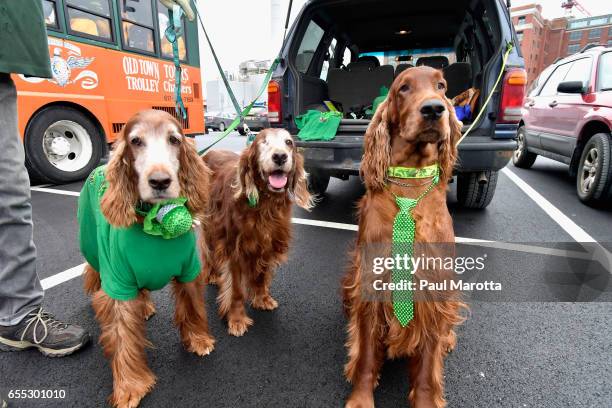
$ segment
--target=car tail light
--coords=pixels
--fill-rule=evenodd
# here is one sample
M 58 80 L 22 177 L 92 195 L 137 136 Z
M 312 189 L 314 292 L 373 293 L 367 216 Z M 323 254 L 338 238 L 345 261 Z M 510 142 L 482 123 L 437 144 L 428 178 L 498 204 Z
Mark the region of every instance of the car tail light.
M 270 81 L 268 85 L 268 118 L 269 122 L 274 123 L 280 123 L 282 118 L 281 97 L 281 89 L 280 84 L 276 81 Z
M 511 68 L 506 73 L 503 79 L 503 82 L 501 94 L 501 101 L 499 111 L 498 122 L 503 123 L 518 123 L 521 118 L 521 108 L 523 104 L 523 100 L 525 95 L 525 88 L 527 80 L 526 70 L 520 68 Z

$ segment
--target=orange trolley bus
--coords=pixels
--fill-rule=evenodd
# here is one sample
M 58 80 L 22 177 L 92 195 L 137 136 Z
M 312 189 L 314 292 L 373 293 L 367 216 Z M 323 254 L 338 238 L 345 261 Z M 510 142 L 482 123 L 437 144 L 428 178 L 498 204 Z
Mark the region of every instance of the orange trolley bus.
M 24 139 L 27 166 L 32 176 L 39 180 L 58 184 L 83 179 L 108 152 L 108 144 L 116 138 L 129 117 L 139 110 L 150 108 L 167 111 L 178 119 L 187 134 L 204 133 L 204 115 L 201 91 L 197 26 L 193 22 L 183 21 L 184 36 L 178 39 L 182 70 L 181 90 L 187 113 L 185 121 L 174 111 L 175 68 L 172 59 L 172 46 L 163 36 L 169 19 L 167 9 L 158 0 L 41 0 L 43 4 L 48 33 L 49 51 L 53 78 L 47 79 L 14 75 L 18 96 L 19 129 Z

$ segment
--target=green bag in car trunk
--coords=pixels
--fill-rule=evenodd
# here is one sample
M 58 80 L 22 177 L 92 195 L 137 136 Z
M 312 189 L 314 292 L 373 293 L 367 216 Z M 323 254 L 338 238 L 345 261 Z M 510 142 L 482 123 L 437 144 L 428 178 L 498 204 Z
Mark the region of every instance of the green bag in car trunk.
M 379 91 L 379 96 L 374 99 L 373 102 L 372 109 L 370 109 L 366 110 L 366 114 L 368 118 L 374 117 L 373 116 L 376 111 L 378 107 L 386 98 L 389 92 L 389 88 L 385 87 L 387 86 L 382 86 Z
M 316 110 L 308 110 L 305 114 L 295 117 L 295 123 L 299 130 L 298 136 L 302 141 L 330 140 L 334 139 L 342 117 L 342 113 L 335 111 L 323 112 Z

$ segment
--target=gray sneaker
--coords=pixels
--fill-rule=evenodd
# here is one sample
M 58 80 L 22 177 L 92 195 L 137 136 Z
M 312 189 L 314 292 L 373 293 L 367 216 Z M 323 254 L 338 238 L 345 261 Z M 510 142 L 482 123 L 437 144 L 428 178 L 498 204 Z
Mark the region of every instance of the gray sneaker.
M 46 356 L 53 357 L 61 357 L 71 354 L 86 344 L 89 340 L 89 336 L 87 332 L 79 326 L 65 323 L 55 319 L 53 315 L 45 311 L 40 307 L 26 315 L 19 324 L 12 326 L 0 326 L 0 350 L 7 351 L 18 351 L 34 347 Z

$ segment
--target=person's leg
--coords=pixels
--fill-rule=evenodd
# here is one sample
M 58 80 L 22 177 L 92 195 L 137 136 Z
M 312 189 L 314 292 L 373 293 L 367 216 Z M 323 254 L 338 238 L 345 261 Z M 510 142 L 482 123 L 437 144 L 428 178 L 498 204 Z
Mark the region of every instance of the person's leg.
M 24 154 L 23 145 L 18 134 L 17 121 L 16 90 L 12 80 L 8 74 L 0 73 L 0 175 L 0 245 L 0 325 L 7 326 L 16 325 L 30 312 L 41 305 L 44 294 L 35 268 L 36 251 L 32 238 L 32 213 L 30 201 L 30 185 L 28 175 L 24 165 Z
M 41 306 L 44 293 L 35 268 L 36 252 L 32 236 L 32 217 L 29 179 L 25 168 L 23 146 L 18 134 L 17 123 L 16 92 L 15 87 L 9 75 L 0 73 L 0 312 L 0 350 L 7 351 L 23 350 L 34 346 L 45 355 L 59 357 L 70 354 L 79 349 L 89 341 L 89 335 L 83 328 L 57 320 L 53 315 L 43 310 Z

